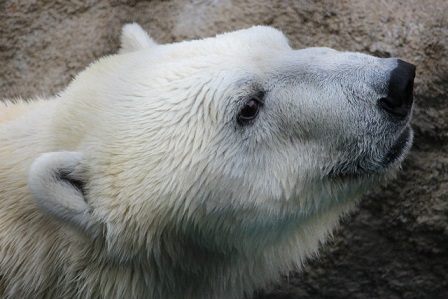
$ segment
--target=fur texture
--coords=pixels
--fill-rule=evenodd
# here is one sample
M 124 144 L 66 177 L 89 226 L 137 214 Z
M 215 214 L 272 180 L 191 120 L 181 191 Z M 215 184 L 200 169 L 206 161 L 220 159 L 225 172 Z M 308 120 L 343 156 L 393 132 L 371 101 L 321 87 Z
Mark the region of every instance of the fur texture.
M 325 48 L 293 50 L 282 33 L 270 27 L 255 27 L 200 40 L 158 46 L 137 24 L 124 26 L 120 54 L 102 58 L 80 74 L 57 99 L 1 104 L 0 125 L 0 298 L 75 298 L 232 299 L 241 298 L 277 279 L 278 273 L 299 269 L 304 259 L 317 251 L 320 243 L 326 240 L 340 217 L 351 208 L 362 191 L 393 173 L 409 150 L 412 138 L 408 117 L 399 121 L 393 119 L 378 107 L 376 100 L 386 96 L 390 73 L 397 65 L 396 59 L 380 59 L 357 53 L 344 53 Z M 394 149 L 394 159 L 387 158 Z

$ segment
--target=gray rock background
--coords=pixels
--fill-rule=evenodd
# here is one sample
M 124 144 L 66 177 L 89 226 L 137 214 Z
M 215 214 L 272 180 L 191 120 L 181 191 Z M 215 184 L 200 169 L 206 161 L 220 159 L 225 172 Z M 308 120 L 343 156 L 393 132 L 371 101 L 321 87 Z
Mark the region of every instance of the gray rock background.
M 310 261 L 303 273 L 291 273 L 279 282 L 254 296 L 258 299 L 317 298 L 448 298 L 448 118 L 448 0 L 409 1 L 389 0 L 376 1 L 368 0 L 315 1 L 301 0 L 169 0 L 149 1 L 127 0 L 73 0 L 0 0 L 0 98 L 20 96 L 26 98 L 37 95 L 51 95 L 62 89 L 76 74 L 97 58 L 114 52 L 118 49 L 120 28 L 124 23 L 138 21 L 157 40 L 162 43 L 213 35 L 220 32 L 243 28 L 256 24 L 272 25 L 284 31 L 294 47 L 327 46 L 341 50 L 360 51 L 384 57 L 400 57 L 418 66 L 415 88 L 415 144 L 397 179 L 365 196 L 358 210 L 345 220 L 332 241 L 321 249 L 319 257 Z

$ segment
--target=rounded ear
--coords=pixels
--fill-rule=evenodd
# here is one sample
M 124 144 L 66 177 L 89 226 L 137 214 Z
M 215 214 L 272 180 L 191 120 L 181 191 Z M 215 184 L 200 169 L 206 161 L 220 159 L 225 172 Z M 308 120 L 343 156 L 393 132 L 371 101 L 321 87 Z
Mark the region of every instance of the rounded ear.
M 146 31 L 144 31 L 140 25 L 136 23 L 131 23 L 123 26 L 121 35 L 120 40 L 121 43 L 119 53 L 119 54 L 132 52 L 140 50 L 140 49 L 149 48 L 157 45 L 157 43 L 150 37 Z
M 63 222 L 95 235 L 98 233 L 98 225 L 93 223 L 91 215 L 91 209 L 85 199 L 85 190 L 84 186 L 87 181 L 82 164 L 82 155 L 77 152 L 50 152 L 41 155 L 34 161 L 29 170 L 28 185 L 31 192 L 41 209 L 51 216 Z

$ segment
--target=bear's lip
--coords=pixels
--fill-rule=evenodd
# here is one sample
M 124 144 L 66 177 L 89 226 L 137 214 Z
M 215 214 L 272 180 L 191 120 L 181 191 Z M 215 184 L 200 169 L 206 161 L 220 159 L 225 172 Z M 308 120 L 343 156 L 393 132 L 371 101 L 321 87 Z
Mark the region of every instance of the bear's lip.
M 349 170 L 343 171 L 344 167 L 340 167 L 346 163 L 341 164 L 339 167 L 334 167 L 328 172 L 327 176 L 331 181 L 354 180 L 384 174 L 390 170 L 395 168 L 396 164 L 402 159 L 407 152 L 410 146 L 410 143 L 412 139 L 412 129 L 408 124 L 392 145 L 386 152 L 382 159 L 380 159 L 380 163 L 376 164 L 376 167 L 363 167 L 361 162 L 355 163 L 349 167 Z
M 407 126 L 400 135 L 395 142 L 388 151 L 384 157 L 382 163 L 387 166 L 392 164 L 398 160 L 399 158 L 403 156 L 407 148 L 411 138 L 412 131 L 410 127 L 411 126 Z

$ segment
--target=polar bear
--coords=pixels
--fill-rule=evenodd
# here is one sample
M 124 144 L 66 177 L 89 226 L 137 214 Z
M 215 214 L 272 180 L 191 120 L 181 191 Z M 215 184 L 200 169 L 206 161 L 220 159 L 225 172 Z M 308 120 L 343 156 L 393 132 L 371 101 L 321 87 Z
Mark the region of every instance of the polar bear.
M 326 48 L 292 49 L 284 35 L 276 29 L 259 26 L 198 40 L 162 45 L 156 43 L 136 23 L 123 27 L 120 53 L 100 59 L 78 75 L 60 95 L 51 99 L 5 101 L 0 107 L 0 298 L 84 298 L 221 299 L 242 298 L 276 280 L 279 273 L 299 269 L 305 258 L 315 253 L 337 224 L 339 218 L 353 207 L 359 193 L 393 175 L 408 152 L 412 142 L 411 118 L 415 66 L 398 59 L 382 59 L 358 53 L 342 52 Z

